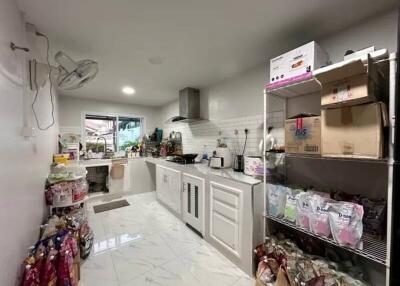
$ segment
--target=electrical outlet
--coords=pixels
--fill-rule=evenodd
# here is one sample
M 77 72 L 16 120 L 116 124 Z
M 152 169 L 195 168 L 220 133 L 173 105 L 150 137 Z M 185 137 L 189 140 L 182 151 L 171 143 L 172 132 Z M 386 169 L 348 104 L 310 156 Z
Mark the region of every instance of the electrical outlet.
M 234 131 L 234 135 L 238 135 L 239 133 L 239 132 L 236 128 Z

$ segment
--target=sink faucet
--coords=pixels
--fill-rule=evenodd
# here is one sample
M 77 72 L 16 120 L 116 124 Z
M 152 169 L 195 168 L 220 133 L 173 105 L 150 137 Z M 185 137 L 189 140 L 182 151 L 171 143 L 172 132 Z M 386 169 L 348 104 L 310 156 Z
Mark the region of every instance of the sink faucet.
M 107 152 L 107 145 L 106 138 L 102 136 L 100 137 L 98 137 L 96 142 L 97 148 L 96 153 L 99 153 L 99 147 L 98 143 L 100 139 L 103 139 L 104 141 L 104 145 L 105 143 L 104 148 L 104 154 L 108 153 Z

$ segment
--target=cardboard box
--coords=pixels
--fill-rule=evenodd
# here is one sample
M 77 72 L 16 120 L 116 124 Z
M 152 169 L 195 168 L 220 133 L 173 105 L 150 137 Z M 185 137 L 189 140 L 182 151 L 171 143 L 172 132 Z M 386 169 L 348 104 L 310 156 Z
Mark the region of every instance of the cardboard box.
M 368 104 L 332 109 L 328 109 L 322 110 L 321 119 L 322 156 L 331 157 L 359 158 L 378 159 L 383 158 L 383 127 L 388 125 L 388 116 L 385 104 L 381 103 Z
M 297 77 L 310 72 L 316 69 L 329 64 L 329 55 L 314 41 L 311 42 L 286 53 L 274 58 L 270 60 L 270 83 L 275 83 L 281 81 L 287 80 L 294 77 Z
M 315 78 L 322 84 L 322 89 L 321 106 L 324 108 L 335 108 L 343 106 L 348 106 L 379 101 L 381 94 L 380 84 L 381 80 L 377 70 L 369 57 L 367 64 L 365 66 L 361 59 L 352 60 L 339 63 L 319 70 L 315 74 Z
M 289 153 L 300 154 L 321 154 L 321 120 L 319 115 L 314 117 L 306 117 L 302 118 L 290 119 L 286 120 L 285 125 L 285 152 Z

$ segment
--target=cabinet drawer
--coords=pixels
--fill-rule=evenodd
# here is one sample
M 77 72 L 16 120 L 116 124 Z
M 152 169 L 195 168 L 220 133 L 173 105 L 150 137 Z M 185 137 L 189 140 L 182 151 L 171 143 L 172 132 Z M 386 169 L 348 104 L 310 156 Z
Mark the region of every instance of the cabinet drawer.
M 212 236 L 216 239 L 231 251 L 238 255 L 238 251 L 239 245 L 238 246 L 239 234 L 239 230 L 237 224 L 214 212 L 212 216 L 212 222 L 213 220 L 212 229 Z
M 212 185 L 213 191 L 213 198 L 222 202 L 229 205 L 233 206 L 233 207 L 237 208 L 239 204 L 239 199 L 237 195 L 231 193 L 224 189 L 219 189 L 218 186 L 214 185 Z
M 238 223 L 238 210 L 234 208 L 219 201 L 215 200 L 213 202 L 213 211 L 231 220 L 236 223 Z

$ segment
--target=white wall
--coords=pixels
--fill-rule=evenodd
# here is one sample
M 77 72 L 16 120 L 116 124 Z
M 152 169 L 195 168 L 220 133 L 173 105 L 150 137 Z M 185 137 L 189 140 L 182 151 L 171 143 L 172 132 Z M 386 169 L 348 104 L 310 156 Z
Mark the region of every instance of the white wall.
M 232 130 L 236 129 L 240 131 L 239 141 L 242 147 L 243 141 L 243 129 L 247 127 L 250 131 L 247 154 L 256 154 L 258 143 L 262 137 L 262 126 L 263 100 L 263 88 L 269 77 L 269 66 L 266 58 L 266 63 L 250 71 L 201 90 L 201 116 L 210 121 L 193 124 L 164 124 L 164 136 L 166 137 L 170 131 L 180 131 L 183 135 L 183 151 L 187 153 L 191 152 L 198 153 L 203 152 L 205 144 L 208 151 L 213 150 L 220 132 L 232 142 L 236 140 Z M 330 55 L 333 62 L 341 61 L 346 50 L 351 49 L 355 50 L 375 44 L 376 49 L 387 48 L 392 52 L 397 50 L 397 10 L 364 22 L 342 31 L 318 40 L 320 44 Z M 273 134 L 278 139 L 279 144 L 283 144 L 283 101 L 275 97 L 268 97 L 267 102 L 267 109 L 268 113 L 267 126 L 274 126 Z M 288 103 L 288 115 L 291 116 L 303 112 L 320 113 L 320 94 L 315 94 L 292 99 Z M 160 114 L 162 122 L 180 112 L 177 100 L 161 108 Z
M 259 67 L 237 76 L 201 90 L 201 113 L 203 117 L 212 120 L 216 120 L 229 118 L 255 115 L 263 113 L 263 88 L 269 77 L 269 69 L 268 58 L 265 63 Z M 365 47 L 373 45 L 377 48 L 387 48 L 392 52 L 396 51 L 397 47 L 397 11 L 393 11 L 351 27 L 338 33 L 317 40 L 320 44 L 330 55 L 333 62 L 341 61 L 345 52 L 349 49 L 356 50 Z M 163 119 L 166 119 L 167 114 L 178 113 L 178 106 L 175 101 L 164 108 L 162 112 Z M 283 109 L 279 99 L 274 98 L 270 98 L 268 104 L 268 110 L 272 112 Z M 301 110 L 302 106 L 295 108 L 294 112 Z M 309 41 L 315 39 L 304 39 L 303 43 Z M 304 101 L 304 106 L 308 105 L 308 101 Z M 316 100 L 310 99 L 313 103 Z M 296 101 L 295 105 L 300 104 Z M 167 108 L 168 112 L 164 112 Z
M 45 215 L 44 194 L 45 179 L 52 159 L 52 155 L 56 150 L 58 129 L 56 104 L 56 125 L 46 132 L 36 131 L 36 137 L 27 139 L 21 136 L 23 125 L 34 126 L 30 105 L 34 94 L 24 87 L 26 71 L 25 69 L 26 57 L 34 56 L 43 62 L 43 39 L 39 39 L 33 44 L 29 45 L 30 39 L 25 33 L 22 17 L 13 0 L 0 0 L 0 132 L 1 136 L 0 155 L 1 160 L 0 175 L 1 188 L 0 211 L 0 221 L 2 253 L 0 257 L 0 286 L 16 285 L 18 271 L 22 260 L 27 255 L 27 248 L 37 241 L 39 234 L 39 228 Z M 39 93 L 38 102 L 36 106 L 41 124 L 45 125 L 50 122 L 50 116 L 51 108 L 49 98 L 49 88 L 47 84 L 44 89 Z M 29 46 L 33 51 L 29 54 L 20 51 L 12 52 L 9 47 L 10 40 L 18 45 Z M 39 47 L 41 55 L 35 53 Z M 57 105 L 57 97 L 54 101 Z
M 116 114 L 138 116 L 144 117 L 146 122 L 146 132 L 152 132 L 155 127 L 159 127 L 161 120 L 159 114 L 159 108 L 147 107 L 136 105 L 113 103 L 95 100 L 89 100 L 64 96 L 59 97 L 60 127 L 61 131 L 66 130 L 75 130 L 79 131 L 81 128 L 81 116 L 82 112 L 94 112 L 110 114 Z
M 343 60 L 343 56 L 348 49 L 357 50 L 371 46 L 375 46 L 375 49 L 387 48 L 390 52 L 397 52 L 397 27 L 398 11 L 393 11 L 359 24 L 335 34 L 323 38 L 318 41 L 321 45 L 329 54 L 332 61 L 337 62 Z M 288 116 L 292 116 L 297 114 L 300 112 L 309 112 L 317 114 L 320 114 L 320 94 L 315 94 L 291 99 L 288 103 Z

